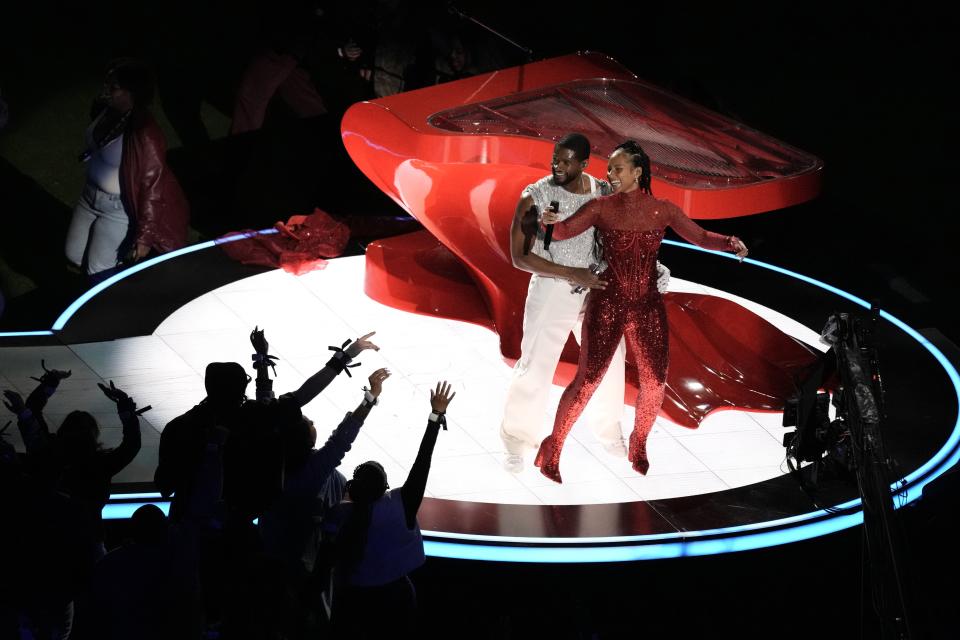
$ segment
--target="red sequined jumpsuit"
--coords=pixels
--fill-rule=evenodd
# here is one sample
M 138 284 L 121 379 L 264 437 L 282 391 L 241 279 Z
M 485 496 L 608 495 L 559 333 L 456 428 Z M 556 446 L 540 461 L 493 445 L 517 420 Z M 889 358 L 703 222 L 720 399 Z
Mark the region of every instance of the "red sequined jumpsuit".
M 591 290 L 587 299 L 577 374 L 561 397 L 552 433 L 542 442 L 535 463 L 546 476 L 560 483 L 559 461 L 564 441 L 602 378 L 623 335 L 637 365 L 639 393 L 637 397 L 634 429 L 629 440 L 629 458 L 635 470 L 644 475 L 649 467 L 646 452 L 646 440 L 663 402 L 668 360 L 668 324 L 662 297 L 656 288 L 658 251 L 667 225 L 692 244 L 715 250 L 732 250 L 731 237 L 708 232 L 689 219 L 681 209 L 666 201 L 659 200 L 637 189 L 588 202 L 574 215 L 554 225 L 553 237 L 558 240 L 572 237 L 593 226 L 599 230 L 609 268 L 599 277 L 609 283 L 604 290 Z

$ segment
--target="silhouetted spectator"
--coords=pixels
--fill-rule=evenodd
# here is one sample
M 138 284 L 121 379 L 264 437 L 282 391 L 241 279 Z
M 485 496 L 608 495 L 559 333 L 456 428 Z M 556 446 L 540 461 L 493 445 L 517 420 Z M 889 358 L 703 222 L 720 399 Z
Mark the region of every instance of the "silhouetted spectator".
M 135 511 L 130 520 L 132 540 L 107 554 L 95 567 L 90 592 L 89 617 L 80 620 L 80 628 L 91 638 L 124 640 L 132 638 L 144 639 L 199 638 L 203 627 L 196 562 L 190 547 L 169 525 L 166 516 L 153 504 L 142 506 Z M 89 628 L 83 621 L 88 620 Z
M 166 140 L 148 108 L 153 95 L 153 76 L 143 63 L 130 59 L 122 59 L 111 64 L 106 73 L 103 92 L 93 104 L 91 125 L 86 130 L 84 150 L 79 158 L 87 164 L 87 180 L 80 200 L 74 210 L 65 245 L 66 256 L 71 263 L 102 279 L 124 264 L 182 247 L 186 244 L 189 206 L 178 182 L 166 163 Z
M 336 469 L 351 446 L 372 407 L 376 404 L 384 382 L 390 375 L 386 369 L 379 369 L 369 376 L 370 389 L 364 391 L 364 398 L 354 411 L 348 414 L 320 449 L 313 448 L 317 438 L 317 432 L 312 421 L 304 417 L 296 424 L 286 429 L 282 435 L 284 468 L 284 483 L 281 495 L 259 520 L 259 526 L 267 553 L 282 562 L 287 580 L 298 606 L 295 618 L 302 623 L 308 618 L 310 578 L 321 571 L 315 572 L 320 542 L 320 525 L 325 514 L 342 500 L 346 479 Z
M 88 584 L 95 562 L 90 550 L 100 543 L 90 530 L 88 512 L 76 501 L 28 475 L 15 484 L 16 496 L 3 509 L 3 529 L 13 542 L 5 553 L 2 582 L 11 586 L 10 602 L 18 612 L 22 637 L 67 639 L 72 632 L 75 600 Z
M 6 390 L 4 404 L 17 416 L 22 438 L 27 451 L 24 469 L 28 477 L 20 492 L 20 506 L 12 523 L 23 523 L 17 553 L 22 554 L 20 576 L 23 593 L 23 611 L 41 637 L 66 638 L 70 636 L 74 612 L 74 598 L 88 579 L 93 566 L 105 553 L 101 512 L 108 499 L 111 478 L 130 463 L 140 449 L 139 421 L 134 401 L 111 383 L 110 387 L 98 384 L 105 395 L 116 403 L 123 428 L 123 440 L 116 449 L 103 449 L 99 441 L 99 426 L 88 412 L 72 411 L 53 437 L 48 430 L 42 411 L 61 381 L 70 375 L 69 371 L 49 370 L 45 370 L 38 386 L 24 402 L 18 393 Z
M 155 482 L 164 497 L 174 496 L 171 506 L 171 517 L 176 520 L 190 515 L 189 503 L 198 490 L 210 494 L 210 488 L 197 485 L 204 453 L 223 447 L 223 497 L 229 509 L 236 512 L 237 517 L 247 521 L 256 517 L 279 493 L 279 473 L 251 467 L 249 457 L 259 457 L 259 465 L 272 468 L 282 464 L 282 459 L 264 460 L 265 451 L 257 449 L 256 442 L 264 431 L 277 431 L 278 425 L 292 425 L 301 418 L 300 409 L 312 400 L 341 372 L 348 368 L 352 359 L 364 350 L 379 348 L 367 339 L 373 334 L 368 334 L 339 349 L 323 368 L 308 379 L 295 391 L 275 399 L 268 371 L 272 357 L 267 355 L 267 343 L 261 330 L 255 330 L 250 336 L 256 350 L 254 366 L 257 370 L 257 402 L 246 400 L 245 390 L 250 378 L 238 363 L 211 363 L 207 368 L 205 378 L 207 397 L 191 410 L 170 422 L 162 432 Z M 265 498 L 259 494 L 277 492 Z M 264 482 L 273 486 L 263 487 Z
M 212 363 L 207 366 L 205 376 L 206 398 L 187 412 L 167 424 L 161 435 L 158 464 L 155 474 L 155 483 L 163 497 L 172 497 L 169 515 L 174 522 L 187 521 L 201 527 L 221 527 L 222 514 L 220 504 L 222 496 L 222 447 L 226 439 L 227 427 L 236 421 L 245 398 L 244 391 L 250 379 L 240 364 L 234 363 Z
M 416 593 L 408 574 L 425 562 L 423 543 L 416 517 L 425 492 L 433 452 L 440 427 L 446 428 L 445 412 L 454 395 L 447 382 L 441 382 L 431 393 L 431 412 L 419 451 L 402 488 L 390 490 L 383 466 L 374 461 L 366 462 L 356 468 L 346 489 L 352 502 L 345 503 L 331 514 L 331 528 L 339 521 L 343 523 L 336 535 L 337 556 L 335 590 L 333 596 L 333 625 L 338 637 L 406 637 L 413 633 L 416 613 Z
M 308 379 L 295 391 L 275 398 L 268 370 L 274 357 L 268 355 L 268 345 L 262 331 L 255 329 L 250 336 L 255 349 L 254 365 L 257 370 L 257 401 L 246 400 L 245 392 L 250 378 L 238 363 L 210 363 L 205 378 L 207 396 L 200 404 L 168 423 L 161 436 L 155 482 L 163 497 L 173 496 L 170 514 L 173 522 L 183 522 L 194 528 L 200 550 L 201 582 L 211 618 L 219 615 L 226 586 L 231 582 L 230 573 L 262 546 L 253 522 L 277 498 L 282 488 L 283 461 L 279 433 L 301 419 L 301 408 L 312 400 L 342 371 L 350 367 L 351 360 L 365 349 L 378 349 L 369 339 L 369 334 L 339 348 L 326 366 Z
M 111 382 L 109 387 L 98 383 L 105 396 L 117 404 L 118 415 L 123 426 L 123 436 L 120 445 L 112 449 L 104 449 L 99 440 L 100 430 L 95 418 L 87 412 L 76 410 L 67 415 L 54 437 L 50 433 L 42 413 L 48 400 L 56 390 L 61 380 L 70 376 L 71 371 L 45 370 L 39 384 L 24 403 L 20 395 L 12 391 L 4 391 L 6 407 L 17 415 L 19 428 L 28 455 L 29 467 L 38 479 L 68 496 L 87 513 L 87 525 L 99 542 L 91 552 L 96 560 L 105 553 L 101 511 L 109 499 L 111 478 L 133 461 L 141 447 L 140 425 L 135 402 Z
M 7 439 L 7 431 L 12 423 L 8 421 L 0 429 L 0 521 L 7 523 L 15 523 L 19 518 L 19 503 L 23 490 L 23 475 L 19 457 L 14 447 Z M 20 563 L 14 562 L 7 563 L 6 572 L 7 578 L 0 581 L 0 639 L 19 638 L 18 603 L 20 596 L 17 590 Z M 0 530 L 0 549 L 14 549 L 19 541 L 15 526 L 2 526 Z

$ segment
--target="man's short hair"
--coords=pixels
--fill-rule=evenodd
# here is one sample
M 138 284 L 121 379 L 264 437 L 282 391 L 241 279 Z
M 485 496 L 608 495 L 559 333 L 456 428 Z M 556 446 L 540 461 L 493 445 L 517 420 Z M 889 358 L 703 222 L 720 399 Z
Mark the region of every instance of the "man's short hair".
M 575 157 L 581 162 L 589 159 L 591 147 L 587 137 L 578 133 L 571 133 L 566 135 L 557 142 L 556 146 L 568 149 L 573 152 Z

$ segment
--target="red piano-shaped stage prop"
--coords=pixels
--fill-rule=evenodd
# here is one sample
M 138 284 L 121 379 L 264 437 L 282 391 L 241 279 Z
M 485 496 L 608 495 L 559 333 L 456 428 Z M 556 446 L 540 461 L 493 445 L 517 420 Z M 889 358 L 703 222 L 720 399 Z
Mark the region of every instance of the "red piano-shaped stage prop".
M 811 200 L 818 194 L 823 163 L 817 158 L 646 83 L 608 56 L 582 52 L 353 105 L 342 120 L 342 137 L 351 158 L 370 180 L 424 225 L 425 231 L 375 242 L 367 248 L 365 291 L 374 300 L 399 309 L 479 324 L 498 333 L 502 357 L 510 361 L 519 357 L 524 303 L 529 275 L 512 267 L 508 240 L 516 203 L 523 188 L 549 173 L 554 142 L 568 132 L 581 132 L 591 140 L 593 156 L 586 172 L 605 179 L 606 154 L 625 139 L 638 140 L 652 159 L 653 194 L 679 205 L 694 219 L 730 218 L 774 210 Z M 731 300 L 706 295 L 671 293 L 665 297 L 670 325 L 670 365 L 663 414 L 674 422 L 694 429 L 710 410 L 727 407 L 778 411 L 794 389 L 795 380 L 819 354 Z M 577 346 L 571 336 L 554 382 L 567 385 L 576 367 Z

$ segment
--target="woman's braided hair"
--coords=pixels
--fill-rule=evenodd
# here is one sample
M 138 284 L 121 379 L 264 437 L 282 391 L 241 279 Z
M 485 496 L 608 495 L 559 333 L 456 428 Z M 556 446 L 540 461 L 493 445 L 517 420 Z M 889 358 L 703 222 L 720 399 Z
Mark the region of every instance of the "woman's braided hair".
M 630 156 L 633 165 L 642 169 L 642 173 L 638 181 L 638 185 L 641 190 L 646 193 L 652 195 L 651 184 L 651 180 L 650 159 L 638 142 L 632 140 L 628 140 L 616 146 L 612 154 L 622 150 Z

